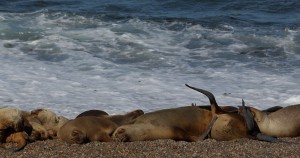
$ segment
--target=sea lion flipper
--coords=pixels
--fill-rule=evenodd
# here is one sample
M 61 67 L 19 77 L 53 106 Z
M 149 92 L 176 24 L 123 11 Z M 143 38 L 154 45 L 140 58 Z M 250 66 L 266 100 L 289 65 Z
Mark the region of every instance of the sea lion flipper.
M 218 105 L 214 96 L 211 92 L 205 90 L 190 86 L 188 84 L 184 84 L 188 87 L 203 94 L 208 97 L 209 100 L 211 105 L 211 109 L 213 114 L 222 113 L 223 113 L 223 111 Z
M 243 99 L 242 100 L 242 108 L 243 114 L 246 124 L 248 133 L 250 134 L 253 133 L 255 126 L 254 119 L 252 114 L 245 105 L 245 103 Z
M 218 115 L 214 115 L 211 121 L 208 126 L 207 130 L 200 136 L 200 140 L 204 140 L 207 136 L 208 138 L 209 133 L 210 133 L 213 126 L 218 117 L 216 116 Z
M 16 132 L 18 133 L 14 133 L 9 136 L 6 138 L 6 142 L 13 142 L 17 144 L 15 147 L 9 148 L 10 151 L 15 152 L 22 150 L 27 144 L 28 135 L 24 132 Z
M 256 136 L 257 139 L 260 140 L 270 142 L 282 142 L 278 139 L 277 138 L 277 137 L 270 136 L 262 133 L 257 133 Z

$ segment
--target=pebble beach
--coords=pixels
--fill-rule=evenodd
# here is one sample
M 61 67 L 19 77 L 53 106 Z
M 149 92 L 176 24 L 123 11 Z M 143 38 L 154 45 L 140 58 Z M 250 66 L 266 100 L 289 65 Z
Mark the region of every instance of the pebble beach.
M 122 157 L 126 158 L 141 157 L 147 158 L 166 157 L 170 157 L 174 158 L 178 157 L 211 157 L 215 158 L 240 157 L 268 157 L 281 158 L 285 157 L 292 158 L 300 158 L 300 137 L 296 137 L 294 138 L 283 138 L 281 139 L 292 143 L 272 143 L 246 139 L 247 138 L 228 141 L 218 141 L 211 139 L 207 139 L 202 141 L 192 142 L 165 140 L 146 141 L 134 142 L 92 142 L 85 144 L 68 144 L 57 139 L 29 143 L 23 150 L 16 152 L 12 152 L 1 148 L 1 157 L 6 158 L 66 158 L 70 157 L 75 158 L 82 158 L 86 157 L 90 158 L 97 157 Z

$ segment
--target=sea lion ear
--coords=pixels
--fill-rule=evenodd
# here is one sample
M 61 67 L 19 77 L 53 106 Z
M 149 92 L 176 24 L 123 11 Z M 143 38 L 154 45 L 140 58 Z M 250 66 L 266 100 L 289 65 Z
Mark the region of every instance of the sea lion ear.
M 85 137 L 83 133 L 81 131 L 77 130 L 73 130 L 71 134 L 72 138 L 71 139 L 72 141 L 78 144 L 81 144 L 85 142 Z

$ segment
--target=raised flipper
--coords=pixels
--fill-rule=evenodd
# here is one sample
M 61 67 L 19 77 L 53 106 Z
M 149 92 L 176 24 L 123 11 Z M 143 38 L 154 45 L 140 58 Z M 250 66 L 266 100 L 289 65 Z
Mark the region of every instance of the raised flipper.
M 208 137 L 209 133 L 210 133 L 213 126 L 218 117 L 216 116 L 218 115 L 214 115 L 211 121 L 208 126 L 207 130 L 200 136 L 200 140 L 203 140 Z
M 188 84 L 184 84 L 188 87 L 201 93 L 208 97 L 209 100 L 211 105 L 211 109 L 213 114 L 224 113 L 224 112 L 218 105 L 213 94 L 210 92 L 205 90 L 190 86 Z

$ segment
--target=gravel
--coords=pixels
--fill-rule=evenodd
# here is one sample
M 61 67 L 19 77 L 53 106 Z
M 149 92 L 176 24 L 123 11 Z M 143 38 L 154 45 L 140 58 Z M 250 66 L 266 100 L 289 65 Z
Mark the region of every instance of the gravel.
M 135 157 L 152 158 L 163 157 L 165 158 L 170 157 L 174 158 L 179 157 L 215 157 L 213 158 L 222 157 L 269 157 L 276 157 L 280 158 L 284 157 L 295 158 L 300 158 L 300 137 L 296 137 L 294 138 L 282 138 L 282 139 L 293 143 L 271 143 L 247 139 L 241 139 L 229 141 L 218 141 L 211 139 L 207 139 L 203 141 L 194 142 L 190 142 L 167 140 L 163 140 L 132 142 L 93 142 L 85 144 L 68 144 L 57 139 L 33 142 L 28 144 L 23 150 L 16 152 L 12 152 L 6 149 L 0 149 L 1 157 L 27 158 L 82 158 L 87 157 L 91 158 L 96 157 L 105 157 L 107 158 L 112 157 L 125 158 Z

